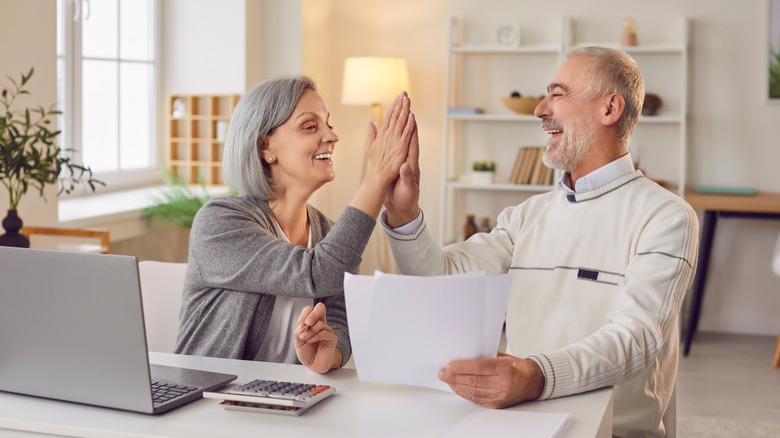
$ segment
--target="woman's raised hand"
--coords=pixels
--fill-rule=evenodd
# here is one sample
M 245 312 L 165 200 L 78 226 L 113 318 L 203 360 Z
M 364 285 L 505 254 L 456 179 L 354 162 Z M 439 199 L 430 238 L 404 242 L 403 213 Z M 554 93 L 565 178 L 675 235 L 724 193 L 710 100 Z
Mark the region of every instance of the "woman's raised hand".
M 410 100 L 405 91 L 395 98 L 381 125 L 378 129 L 373 123 L 369 124 L 367 157 L 369 164 L 368 169 L 360 186 L 350 205 L 360 210 L 374 218 L 378 216 L 383 201 L 391 184 L 398 178 L 401 167 L 407 160 L 413 135 L 416 130 L 416 120 L 410 109 Z
M 415 126 L 414 114 L 410 110 L 410 100 L 406 92 L 402 92 L 395 99 L 385 115 L 381 125 L 378 129 L 371 123 L 369 129 L 369 144 L 367 154 L 369 163 L 369 167 L 366 177 L 378 177 L 384 184 L 389 184 L 398 177 L 401 165 L 406 161 L 409 150 L 409 146 Z

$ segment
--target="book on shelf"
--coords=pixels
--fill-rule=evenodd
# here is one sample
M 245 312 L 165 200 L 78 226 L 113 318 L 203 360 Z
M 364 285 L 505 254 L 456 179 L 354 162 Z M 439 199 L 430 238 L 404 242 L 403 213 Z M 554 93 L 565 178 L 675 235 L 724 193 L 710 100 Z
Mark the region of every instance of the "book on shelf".
M 518 152 L 516 160 L 513 167 L 509 182 L 514 184 L 531 185 L 549 185 L 552 174 L 552 170 L 543 164 L 542 159 L 545 149 L 544 147 L 523 147 Z
M 542 169 L 545 167 L 542 161 L 542 158 L 544 151 L 543 149 L 539 149 L 537 153 L 537 157 L 533 164 L 533 168 L 529 180 L 529 184 L 542 184 Z
M 510 175 L 509 183 L 513 184 L 517 181 L 520 172 L 521 166 L 525 158 L 525 154 L 527 153 L 527 148 L 520 148 L 517 155 L 516 160 L 514 164 L 512 172 Z

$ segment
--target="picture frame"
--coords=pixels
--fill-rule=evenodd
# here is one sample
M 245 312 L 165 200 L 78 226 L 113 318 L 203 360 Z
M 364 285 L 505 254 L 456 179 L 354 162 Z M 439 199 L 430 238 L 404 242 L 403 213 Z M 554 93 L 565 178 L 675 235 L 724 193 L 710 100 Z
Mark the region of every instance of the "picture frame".
M 780 104 L 780 0 L 769 0 L 769 4 L 768 49 L 768 67 L 767 96 L 770 102 Z
M 499 45 L 505 46 L 516 47 L 520 46 L 522 41 L 521 36 L 521 31 L 520 26 L 514 25 L 499 25 L 496 29 L 496 40 Z

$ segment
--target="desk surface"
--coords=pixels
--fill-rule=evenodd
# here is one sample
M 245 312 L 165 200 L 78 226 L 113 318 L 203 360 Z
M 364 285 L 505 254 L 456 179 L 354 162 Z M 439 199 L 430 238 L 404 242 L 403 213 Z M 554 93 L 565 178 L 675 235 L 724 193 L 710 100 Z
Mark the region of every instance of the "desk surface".
M 228 410 L 217 406 L 217 400 L 202 399 L 158 416 L 146 415 L 0 392 L 0 429 L 13 429 L 37 432 L 89 437 L 147 436 L 194 437 L 231 436 L 284 436 L 311 437 L 435 437 L 444 435 L 469 414 L 484 409 L 453 394 L 427 388 L 359 382 L 353 369 L 341 369 L 322 375 L 311 372 L 303 366 L 176 355 L 150 352 L 151 363 L 225 372 L 238 375 L 237 384 L 256 378 L 264 378 L 329 384 L 336 387 L 337 393 L 298 417 Z M 592 392 L 550 400 L 525 403 L 508 409 L 531 412 L 570 412 L 574 417 L 566 437 L 611 437 L 613 396 L 611 387 Z
M 720 211 L 727 211 L 747 213 L 780 213 L 780 193 L 760 193 L 750 196 L 705 194 L 697 193 L 693 191 L 689 191 L 684 198 L 694 209 Z

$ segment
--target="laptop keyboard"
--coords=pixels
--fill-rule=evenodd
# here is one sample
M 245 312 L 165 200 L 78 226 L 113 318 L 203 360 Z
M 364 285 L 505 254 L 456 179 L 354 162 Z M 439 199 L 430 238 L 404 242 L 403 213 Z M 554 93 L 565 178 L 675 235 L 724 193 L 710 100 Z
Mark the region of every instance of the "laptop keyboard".
M 156 404 L 161 404 L 173 399 L 190 393 L 199 389 L 200 388 L 157 381 L 152 381 L 153 401 Z

